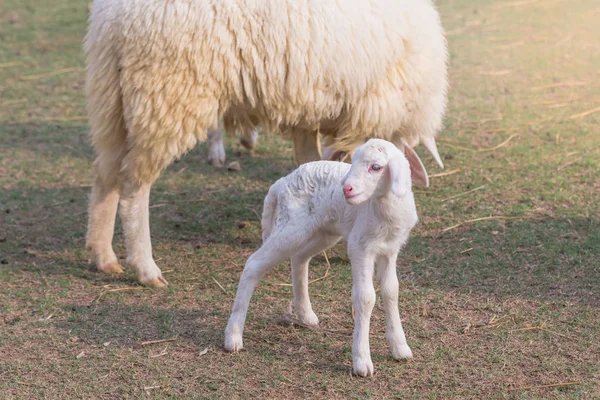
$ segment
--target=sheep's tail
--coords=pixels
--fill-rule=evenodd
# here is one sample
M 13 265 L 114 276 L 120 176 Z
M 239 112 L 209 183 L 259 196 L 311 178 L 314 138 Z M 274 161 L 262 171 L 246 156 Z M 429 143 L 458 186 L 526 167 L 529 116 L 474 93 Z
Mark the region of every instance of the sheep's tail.
M 99 177 L 106 181 L 117 179 L 121 163 L 126 153 L 127 130 L 124 118 L 123 101 L 120 82 L 121 78 L 117 45 L 118 41 L 101 26 L 102 19 L 100 15 L 91 15 L 90 20 L 90 26 L 85 41 L 87 71 L 86 84 L 86 94 L 91 140 L 97 155 L 94 167 Z M 96 9 L 93 5 L 92 14 L 96 14 L 103 11 Z
M 264 203 L 261 223 L 262 227 L 262 239 L 264 243 L 270 235 L 273 227 L 276 220 L 277 214 L 277 201 L 280 190 L 282 184 L 281 179 L 273 184 L 270 188 L 265 198 Z

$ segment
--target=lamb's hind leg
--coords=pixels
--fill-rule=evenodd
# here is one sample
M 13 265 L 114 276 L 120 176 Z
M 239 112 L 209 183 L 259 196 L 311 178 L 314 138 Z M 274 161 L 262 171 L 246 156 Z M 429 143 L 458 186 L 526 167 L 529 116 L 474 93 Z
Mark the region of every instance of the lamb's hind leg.
M 313 311 L 309 296 L 308 287 L 308 277 L 309 263 L 312 257 L 334 245 L 340 238 L 333 236 L 318 236 L 312 238 L 310 242 L 291 257 L 292 280 L 294 300 L 294 311 L 300 322 L 310 326 L 317 326 L 319 321 L 317 316 Z
M 294 238 L 293 232 L 288 232 L 277 235 L 270 236 L 264 244 L 254 253 L 249 258 L 246 263 L 240 279 L 231 315 L 228 322 L 225 332 L 225 350 L 230 351 L 240 351 L 243 347 L 243 333 L 248 307 L 254 290 L 263 276 L 271 269 L 290 257 L 301 242 L 300 238 Z M 285 237 L 285 241 L 281 239 Z

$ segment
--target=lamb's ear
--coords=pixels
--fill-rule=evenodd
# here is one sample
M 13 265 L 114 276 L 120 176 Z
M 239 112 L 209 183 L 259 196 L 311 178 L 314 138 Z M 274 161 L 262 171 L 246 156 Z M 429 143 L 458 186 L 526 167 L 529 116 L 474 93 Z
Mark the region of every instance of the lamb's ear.
M 404 155 L 400 152 L 396 152 L 388 162 L 388 169 L 390 176 L 390 189 L 393 194 L 399 197 L 404 196 L 410 189 L 409 174 L 406 168 L 407 164 Z
M 411 179 L 413 184 L 418 186 L 427 187 L 429 186 L 429 181 L 427 172 L 422 162 L 416 152 L 402 139 L 402 147 L 405 156 L 409 163 L 410 167 L 411 175 Z

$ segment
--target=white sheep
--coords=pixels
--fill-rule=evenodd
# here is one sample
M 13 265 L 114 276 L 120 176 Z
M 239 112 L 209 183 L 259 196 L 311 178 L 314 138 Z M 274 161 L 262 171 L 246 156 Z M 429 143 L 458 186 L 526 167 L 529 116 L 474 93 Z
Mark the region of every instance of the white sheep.
M 386 335 L 393 357 L 397 359 L 412 358 L 412 353 L 406 341 L 398 312 L 398 281 L 396 273 L 396 262 L 398 251 L 406 242 L 410 232 L 418 220 L 411 183 L 428 186 L 427 174 L 418 156 L 410 147 L 404 145 L 404 153 L 391 143 L 380 139 L 371 139 L 356 150 L 351 164 L 327 161 L 321 161 L 304 164 L 287 176 L 278 180 L 270 189 L 265 199 L 262 219 L 263 245 L 249 257 L 242 273 L 231 315 L 225 331 L 225 350 L 238 352 L 243 346 L 242 337 L 247 311 L 252 294 L 262 276 L 269 270 L 289 258 L 291 262 L 294 309 L 299 320 L 305 325 L 318 325 L 318 319 L 312 309 L 308 293 L 308 264 L 312 257 L 337 243 L 342 237 L 347 241 L 353 279 L 352 300 L 356 314 L 352 349 L 353 373 L 362 376 L 370 376 L 374 372 L 369 349 L 369 326 L 371 313 L 375 302 L 373 275 L 375 264 L 381 284 L 381 291 L 386 317 Z
M 222 117 L 225 130 L 234 133 L 258 127 L 291 137 L 297 164 L 321 159 L 319 133 L 325 138 L 328 146 L 348 153 L 371 137 L 388 139 L 397 145 L 404 138 L 412 148 L 422 141 L 440 162 L 433 140 L 441 126 L 447 99 L 447 47 L 439 16 L 431 0 L 326 0 L 309 2 L 293 0 L 265 1 L 231 0 L 94 0 L 85 45 L 87 69 L 86 92 L 91 137 L 97 156 L 94 163 L 95 179 L 90 200 L 86 245 L 99 271 L 118 274 L 123 271 L 112 248 L 114 226 L 118 205 L 123 227 L 129 264 L 137 273 L 138 282 L 162 287 L 166 282 L 152 255 L 148 208 L 150 188 L 162 170 L 174 160 L 207 138 L 207 132 Z

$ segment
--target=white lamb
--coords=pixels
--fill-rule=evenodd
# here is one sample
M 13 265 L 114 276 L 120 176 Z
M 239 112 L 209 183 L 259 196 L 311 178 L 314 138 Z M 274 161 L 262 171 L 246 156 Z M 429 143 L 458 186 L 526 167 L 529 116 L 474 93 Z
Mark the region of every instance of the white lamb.
M 318 319 L 312 309 L 308 293 L 308 263 L 313 256 L 331 247 L 343 237 L 347 241 L 353 279 L 352 300 L 356 314 L 352 352 L 354 374 L 367 377 L 373 374 L 369 345 L 369 328 L 371 312 L 375 303 L 373 276 L 375 265 L 381 284 L 381 291 L 386 317 L 386 335 L 393 357 L 397 359 L 412 358 L 412 353 L 406 341 L 398 312 L 398 281 L 396 273 L 396 262 L 398 251 L 406 242 L 410 232 L 418 220 L 411 184 L 428 186 L 427 174 L 418 156 L 410 147 L 404 146 L 404 153 L 391 143 L 380 139 L 371 139 L 356 150 L 351 164 L 327 161 L 321 161 L 304 164 L 287 176 L 278 180 L 270 189 L 265 199 L 262 218 L 263 244 L 247 261 L 240 280 L 232 312 L 225 333 L 225 350 L 238 352 L 243 346 L 242 338 L 247 310 L 252 294 L 259 281 L 267 271 L 289 258 L 291 262 L 295 314 L 305 325 L 318 325 Z
M 439 16 L 431 0 L 331 0 L 309 1 L 286 0 L 94 0 L 85 45 L 87 60 L 86 91 L 91 138 L 97 155 L 94 165 L 96 175 L 90 201 L 86 247 L 99 270 L 108 273 L 123 272 L 111 244 L 118 205 L 123 227 L 129 265 L 136 271 L 139 283 L 161 287 L 167 283 L 152 256 L 148 206 L 150 189 L 162 170 L 174 160 L 207 138 L 207 132 L 222 117 L 225 130 L 232 133 L 259 128 L 289 136 L 293 142 L 295 159 L 298 164 L 321 159 L 319 134 L 324 137 L 328 146 L 348 153 L 371 137 L 387 139 L 398 145 L 403 138 L 413 147 L 423 142 L 440 162 L 434 139 L 440 129 L 446 105 L 447 79 L 447 47 Z

